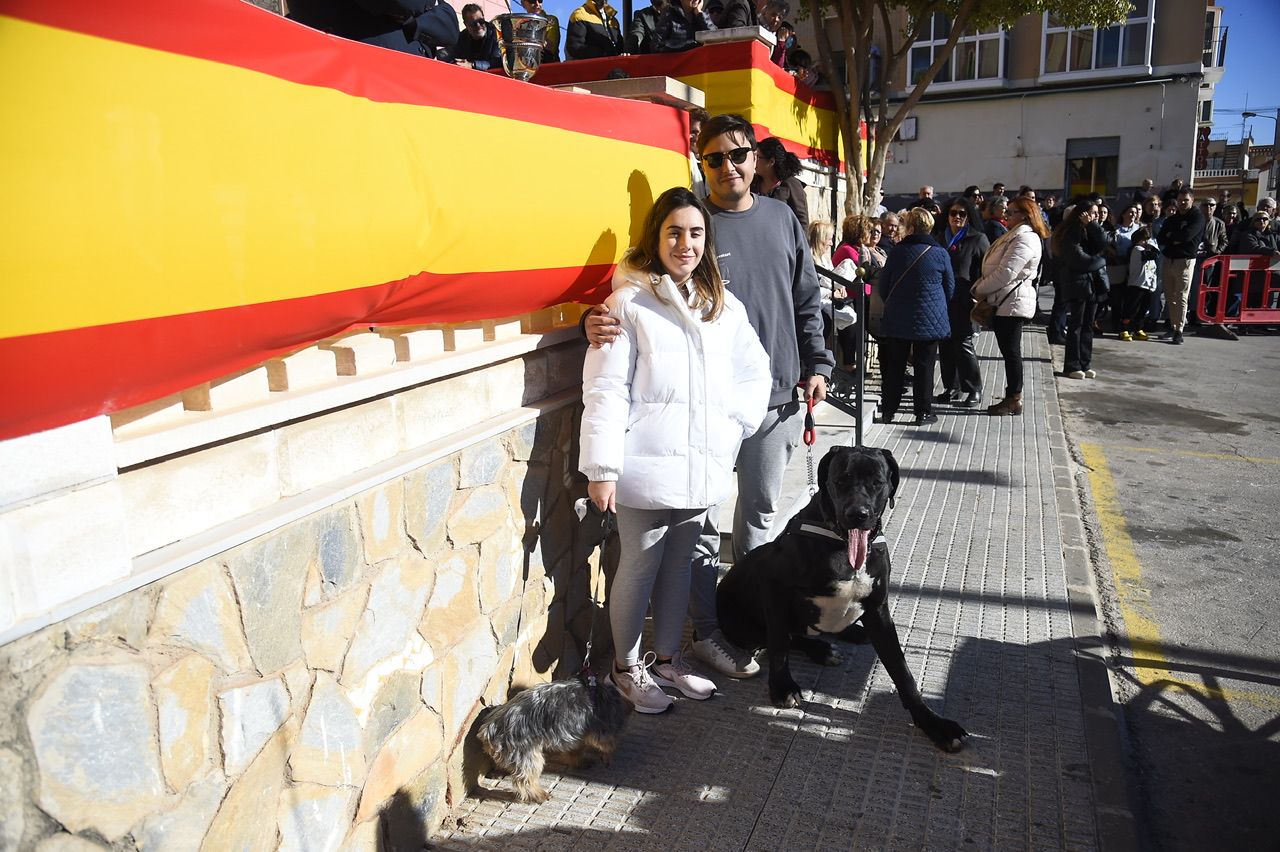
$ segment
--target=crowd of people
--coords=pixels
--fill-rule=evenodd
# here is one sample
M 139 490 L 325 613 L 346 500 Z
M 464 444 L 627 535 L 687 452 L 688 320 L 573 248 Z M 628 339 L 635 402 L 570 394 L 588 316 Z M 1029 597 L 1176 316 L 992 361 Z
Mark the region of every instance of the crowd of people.
M 773 34 L 777 42 L 770 56 L 773 62 L 811 87 L 825 87 L 810 54 L 798 45 L 795 26 L 786 19 L 791 12 L 790 0 L 651 0 L 651 5 L 635 13 L 625 33 L 617 9 L 605 0 L 587 0 L 570 14 L 564 37 L 564 60 L 686 51 L 697 46 L 697 32 L 759 25 Z M 501 67 L 502 60 L 496 31 L 477 4 L 463 5 L 460 16 L 446 0 L 392 0 L 379 6 L 348 0 L 294 0 L 290 5 L 289 18 L 336 35 L 479 70 Z M 541 62 L 559 63 L 562 33 L 559 17 L 547 11 L 542 0 L 518 0 L 524 12 L 549 18 Z
M 1195 314 L 1203 260 L 1220 255 L 1261 255 L 1280 258 L 1275 199 L 1261 198 L 1252 212 L 1229 196 L 1197 198 L 1179 179 L 1160 194 L 1149 180 L 1113 205 L 1099 195 L 1081 195 L 1062 205 L 1052 193 L 1039 199 L 1033 187 L 1022 186 L 1010 197 L 999 181 L 986 196 L 976 184 L 940 202 L 932 185 L 922 186 L 916 199 L 896 213 L 882 206 L 871 216 L 848 216 L 839 229 L 842 239 L 832 251 L 826 235 L 836 231 L 831 222 L 813 221 L 808 228 L 816 265 L 828 268 L 852 260 L 847 272 L 874 283 L 868 319 L 870 335 L 879 342 L 882 389 L 881 419 L 891 423 L 909 387 L 916 424 L 934 423 L 933 403 L 969 408 L 979 405 L 983 389 L 973 340 L 978 327 L 970 316 L 977 302 L 994 314 L 982 326 L 993 330 L 1005 364 L 1006 386 L 986 409 L 993 416 L 1021 414 L 1022 366 L 1020 343 L 1022 326 L 1037 314 L 1037 288 L 1052 286 L 1055 300 L 1047 322 L 1050 343 L 1065 346 L 1063 376 L 1074 379 L 1096 378 L 1092 357 L 1094 337 L 1110 331 L 1121 341 L 1147 341 L 1163 322 L 1162 340 L 1181 346 L 1188 328 L 1202 325 L 1201 333 L 1235 340 L 1240 330 L 1229 324 L 1202 324 Z M 1249 291 L 1234 277 L 1227 291 L 1226 318 L 1238 317 Z M 833 335 L 837 362 L 852 372 L 853 330 Z M 836 287 L 824 296 L 824 305 L 838 305 L 845 292 Z M 935 395 L 935 362 L 942 391 Z M 1206 304 L 1211 313 L 1216 303 L 1210 293 Z

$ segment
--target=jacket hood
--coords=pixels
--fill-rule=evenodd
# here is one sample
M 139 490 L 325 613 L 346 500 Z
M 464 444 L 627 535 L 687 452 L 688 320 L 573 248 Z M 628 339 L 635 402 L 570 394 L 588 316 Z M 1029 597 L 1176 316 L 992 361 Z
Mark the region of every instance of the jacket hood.
M 652 291 L 656 280 L 652 274 L 631 264 L 628 257 L 624 257 L 616 266 L 611 281 L 611 290 L 615 292 L 628 286 L 638 286 Z

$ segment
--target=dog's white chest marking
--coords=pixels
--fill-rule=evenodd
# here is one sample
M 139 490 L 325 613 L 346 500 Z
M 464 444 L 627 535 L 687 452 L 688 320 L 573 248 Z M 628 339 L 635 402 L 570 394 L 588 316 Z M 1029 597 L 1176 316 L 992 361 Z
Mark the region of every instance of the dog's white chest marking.
M 837 581 L 832 594 L 824 596 L 814 596 L 808 599 L 820 610 L 816 628 L 811 627 L 808 633 L 813 634 L 820 632 L 837 633 L 845 629 L 863 615 L 862 601 L 870 595 L 874 587 L 874 581 L 864 568 L 857 571 L 850 580 Z

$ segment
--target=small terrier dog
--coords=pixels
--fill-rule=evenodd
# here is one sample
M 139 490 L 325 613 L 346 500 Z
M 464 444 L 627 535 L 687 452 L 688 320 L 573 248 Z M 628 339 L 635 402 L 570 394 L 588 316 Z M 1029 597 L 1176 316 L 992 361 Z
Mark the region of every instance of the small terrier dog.
M 630 707 L 613 685 L 587 672 L 577 677 L 539 685 L 523 691 L 506 703 L 488 711 L 477 732 L 478 739 L 496 766 L 512 775 L 517 798 L 523 802 L 545 802 L 551 795 L 539 784 L 546 752 L 560 753 L 572 766 L 587 766 L 593 753 L 607 765 L 617 747 Z

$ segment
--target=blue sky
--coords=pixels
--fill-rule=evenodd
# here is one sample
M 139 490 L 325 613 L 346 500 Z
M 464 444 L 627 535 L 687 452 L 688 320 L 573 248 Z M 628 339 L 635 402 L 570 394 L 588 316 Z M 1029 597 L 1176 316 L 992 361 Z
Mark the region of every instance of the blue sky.
M 1280 0 L 1219 0 L 1218 4 L 1224 8 L 1223 22 L 1229 31 L 1225 73 L 1215 92 L 1214 137 L 1239 141 L 1244 123 L 1239 114 L 1246 109 L 1272 115 L 1280 104 Z M 1266 118 L 1255 118 L 1249 121 L 1255 143 L 1272 143 L 1276 123 Z M 582 4 L 580 0 L 546 0 L 545 8 L 558 16 L 563 27 L 573 9 Z M 649 6 L 649 0 L 633 0 L 633 12 Z M 609 0 L 621 13 L 622 0 Z M 1188 23 L 1200 29 L 1203 23 L 1198 20 Z M 793 8 L 799 4 L 793 0 Z
M 1227 53 L 1223 78 L 1216 87 L 1214 99 L 1214 137 L 1226 136 L 1232 141 L 1239 141 L 1244 123 L 1238 113 L 1246 109 L 1275 116 L 1280 103 L 1280 4 L 1275 0 L 1223 0 L 1218 4 L 1224 8 L 1223 23 L 1228 29 Z M 1255 118 L 1248 121 L 1255 143 L 1273 142 L 1276 123 L 1267 118 Z

